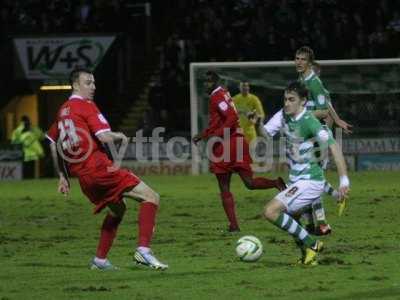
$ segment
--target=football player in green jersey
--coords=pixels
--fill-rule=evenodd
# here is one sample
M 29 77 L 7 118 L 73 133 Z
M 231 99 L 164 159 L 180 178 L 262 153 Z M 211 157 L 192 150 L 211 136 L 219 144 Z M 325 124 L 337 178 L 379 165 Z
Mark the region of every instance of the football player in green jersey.
M 283 132 L 286 139 L 286 155 L 289 165 L 289 184 L 287 188 L 279 193 L 265 206 L 264 213 L 265 218 L 275 225 L 291 234 L 302 251 L 301 263 L 307 265 L 317 264 L 317 253 L 321 251 L 324 243 L 313 238 L 309 233 L 298 221 L 303 212 L 309 210 L 314 202 L 318 201 L 324 192 L 325 177 L 316 155 L 317 150 L 315 140 L 320 147 L 331 150 L 340 177 L 339 196 L 339 201 L 343 201 L 347 196 L 350 184 L 343 155 L 332 136 L 313 114 L 305 108 L 308 92 L 305 85 L 298 81 L 289 84 L 284 93 L 284 108 L 277 113 L 264 125 L 258 120 L 255 114 L 249 118 L 256 124 L 259 134 L 267 138 L 274 136 L 277 132 Z
M 299 80 L 303 82 L 309 91 L 309 96 L 306 104 L 307 110 L 311 111 L 322 123 L 332 127 L 332 123 L 341 128 L 347 133 L 351 133 L 351 128 L 352 126 L 340 118 L 331 104 L 329 92 L 325 88 L 318 75 L 319 66 L 315 61 L 314 51 L 309 47 L 303 46 L 296 51 L 295 58 L 295 66 L 299 76 Z M 331 226 L 326 221 L 325 212 L 322 201 L 314 203 L 313 209 L 315 220 L 315 224 L 311 222 L 310 227 L 315 227 L 315 233 L 323 235 L 331 233 Z M 338 194 L 327 181 L 324 190 L 335 198 L 339 197 Z M 322 162 L 324 170 L 327 166 L 327 159 Z

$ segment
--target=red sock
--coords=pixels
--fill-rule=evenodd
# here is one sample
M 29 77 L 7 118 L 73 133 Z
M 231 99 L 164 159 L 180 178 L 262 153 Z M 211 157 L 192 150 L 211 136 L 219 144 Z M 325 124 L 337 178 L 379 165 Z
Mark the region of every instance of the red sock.
M 221 196 L 223 207 L 225 211 L 227 217 L 229 221 L 230 225 L 229 224 L 230 229 L 235 229 L 239 228 L 238 223 L 236 217 L 235 208 L 235 204 L 233 194 L 229 192 L 224 192 L 219 196 Z
M 253 189 L 267 189 L 276 187 L 276 180 L 272 180 L 262 177 L 257 177 L 252 179 L 252 183 Z
M 139 237 L 138 246 L 141 247 L 149 247 L 150 241 L 151 241 L 155 224 L 155 219 L 158 207 L 157 205 L 151 202 L 144 202 L 140 204 L 138 220 Z
M 97 257 L 102 259 L 106 258 L 109 251 L 112 245 L 116 235 L 118 227 L 122 219 L 118 217 L 115 217 L 110 214 L 107 214 L 103 222 L 102 229 L 101 227 L 101 232 L 96 254 Z

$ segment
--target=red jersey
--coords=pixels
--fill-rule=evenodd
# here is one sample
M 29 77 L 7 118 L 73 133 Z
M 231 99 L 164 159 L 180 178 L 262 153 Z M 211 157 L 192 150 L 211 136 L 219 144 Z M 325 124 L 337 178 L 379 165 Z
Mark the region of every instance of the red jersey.
M 220 86 L 213 90 L 210 96 L 209 111 L 209 121 L 208 126 L 202 133 L 202 138 L 207 138 L 212 136 L 216 136 L 223 137 L 224 129 L 229 128 L 231 136 L 242 132 L 239 126 L 239 118 L 232 99 L 228 91 Z
M 101 166 L 108 166 L 113 163 L 108 157 L 103 146 L 95 136 L 99 134 L 111 130 L 107 121 L 101 113 L 94 102 L 76 95 L 72 95 L 61 107 L 57 113 L 56 120 L 52 125 L 46 135 L 51 142 L 57 142 L 58 150 L 62 157 L 67 162 L 70 174 L 77 176 L 93 172 Z
M 209 113 L 209 123 L 207 128 L 202 133 L 202 138 L 206 138 L 214 136 L 223 137 L 224 135 L 224 129 L 230 129 L 230 134 L 229 139 L 225 139 L 223 143 L 217 142 L 214 144 L 212 149 L 213 153 L 216 158 L 221 158 L 224 153 L 224 147 L 229 147 L 229 156 L 227 160 L 219 161 L 210 160 L 210 170 L 212 173 L 219 174 L 237 172 L 245 172 L 252 176 L 251 163 L 251 159 L 248 145 L 244 138 L 242 131 L 239 125 L 239 118 L 232 99 L 228 91 L 219 86 L 210 94 Z

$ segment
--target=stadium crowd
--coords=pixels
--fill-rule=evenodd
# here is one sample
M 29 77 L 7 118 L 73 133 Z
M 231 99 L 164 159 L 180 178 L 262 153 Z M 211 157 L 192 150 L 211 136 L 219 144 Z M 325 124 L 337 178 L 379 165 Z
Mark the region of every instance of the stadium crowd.
M 165 47 L 165 53 L 168 59 L 179 56 L 180 51 L 185 53 L 184 62 L 193 61 L 232 60 L 236 61 L 245 60 L 289 60 L 293 58 L 294 51 L 302 45 L 312 45 L 315 51 L 320 59 L 366 58 L 394 57 L 399 55 L 399 43 L 400 21 L 399 8 L 395 5 L 396 1 L 387 0 L 373 1 L 352 0 L 348 1 L 324 0 L 284 0 L 280 1 L 264 0 L 239 0 L 231 1 L 229 6 L 222 0 L 211 1 L 193 0 L 184 2 L 185 6 L 179 10 L 174 7 L 171 29 L 172 33 Z M 180 40 L 184 41 L 184 49 L 179 44 Z
M 158 36 L 157 41 L 164 41 L 161 48 L 160 75 L 152 84 L 149 101 L 155 115 L 149 117 L 155 125 L 169 124 L 173 128 L 188 130 L 189 63 L 195 61 L 241 61 L 292 60 L 295 50 L 304 45 L 310 45 L 314 50 L 318 59 L 346 59 L 396 57 L 400 56 L 400 11 L 395 0 L 366 1 L 360 0 L 339 1 L 335 0 L 233 0 L 228 2 L 221 0 L 169 0 L 165 1 L 149 1 L 152 5 L 152 21 Z M 73 1 L 51 0 L 4 0 L 0 10 L 0 40 L 15 34 L 32 34 L 114 32 L 126 32 L 133 34 L 134 24 L 129 20 L 128 6 L 143 1 L 123 0 L 85 0 Z M 399 114 L 398 106 L 394 103 L 383 106 L 395 110 L 394 114 Z M 187 114 L 187 118 L 177 117 Z
M 329 0 L 234 0 L 227 6 L 223 0 L 208 1 L 204 0 L 181 1 L 170 13 L 171 33 L 163 47 L 162 58 L 162 70 L 161 85 L 177 93 L 189 93 L 188 80 L 184 81 L 184 85 L 171 81 L 172 73 L 188 79 L 189 63 L 195 61 L 249 61 L 292 60 L 296 50 L 303 45 L 311 45 L 319 59 L 352 59 L 400 57 L 400 11 L 393 0 L 368 1 L 356 0 L 345 1 Z M 395 98 L 382 105 L 372 101 L 362 102 L 364 106 L 360 108 L 356 103 L 350 105 L 354 111 L 366 111 L 361 119 L 351 113 L 351 109 L 347 108 L 346 116 L 356 120 L 358 124 L 368 126 L 380 116 L 373 112 L 377 105 L 384 115 L 400 115 L 400 109 Z M 173 94 L 170 99 L 177 99 Z
M 8 35 L 19 34 L 56 33 L 113 32 L 121 30 L 126 19 L 124 11 L 121 6 L 122 1 L 118 0 L 105 1 L 103 0 L 85 0 L 73 1 L 51 0 L 28 0 L 24 1 L 4 0 L 1 8 L 0 18 L 2 34 L 3 39 Z
M 295 50 L 302 45 L 312 45 L 320 59 L 343 58 L 393 57 L 399 55 L 400 12 L 395 0 L 366 1 L 358 0 L 343 1 L 331 0 L 232 0 L 228 6 L 224 0 L 178 0 L 172 1 L 153 2 L 154 15 L 163 17 L 162 25 L 168 27 L 170 34 L 164 48 L 164 53 L 168 61 L 174 65 L 178 62 L 184 64 L 190 61 L 235 60 L 286 60 L 291 59 Z M 28 0 L 24 1 L 4 0 L 1 7 L 0 20 L 3 34 L 98 32 L 114 32 L 127 30 L 127 5 L 142 1 L 116 0 L 86 0 L 72 1 L 50 0 Z M 183 59 L 176 61 L 180 55 Z

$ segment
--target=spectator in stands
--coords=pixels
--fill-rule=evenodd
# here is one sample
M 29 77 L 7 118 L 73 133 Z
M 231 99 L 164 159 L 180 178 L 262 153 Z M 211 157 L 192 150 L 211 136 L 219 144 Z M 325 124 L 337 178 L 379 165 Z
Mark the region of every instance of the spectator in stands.
M 349 1 L 338 5 L 338 1 L 333 0 L 319 1 L 317 6 L 315 1 L 263 1 L 259 3 L 251 1 L 234 0 L 232 6 L 226 7 L 222 5 L 223 1 L 207 1 L 193 0 L 188 4 L 183 1 L 172 7 L 167 4 L 156 4 L 167 14 L 175 17 L 166 20 L 172 28 L 171 32 L 179 31 L 178 39 L 195 42 L 197 36 L 202 36 L 195 60 L 206 60 L 215 59 L 224 60 L 226 56 L 234 60 L 249 60 L 258 52 L 257 60 L 282 59 L 288 55 L 273 50 L 278 47 L 277 38 L 283 36 L 289 39 L 296 35 L 297 45 L 313 43 L 313 47 L 319 51 L 321 58 L 334 59 L 349 57 L 349 52 L 342 47 L 336 47 L 341 39 L 345 42 L 352 38 L 361 30 L 368 36 L 374 33 L 379 24 L 389 31 L 400 32 L 400 16 L 394 1 L 383 0 L 365 3 Z M 128 17 L 123 13 L 128 2 L 119 0 L 107 1 L 94 0 L 66 1 L 56 0 L 36 1 L 4 0 L 0 13 L 3 32 L 3 36 L 11 33 L 44 32 L 54 33 L 76 31 L 111 31 L 122 27 L 112 22 L 111 15 L 118 15 L 117 23 L 122 24 L 120 19 Z M 235 40 L 247 31 L 253 36 L 246 39 L 256 45 L 255 50 L 246 53 L 231 48 L 230 39 Z M 216 33 L 231 31 L 230 35 L 222 35 L 222 41 L 227 38 L 227 48 L 220 53 L 216 53 L 207 48 L 211 44 Z M 378 53 L 374 50 L 369 55 L 385 56 L 391 51 L 388 39 L 384 40 L 380 46 L 375 44 L 377 34 L 372 35 L 373 47 L 378 47 Z M 299 21 L 298 15 L 309 16 L 314 22 Z M 352 55 L 358 55 L 362 50 L 358 44 Z M 191 16 L 184 12 L 189 7 L 195 7 Z M 328 37 L 328 42 L 317 37 Z M 324 49 L 330 50 L 326 58 Z M 298 35 L 299 27 L 303 33 Z
M 369 40 L 370 57 L 380 57 L 380 58 L 385 56 L 386 46 L 388 41 L 388 37 L 386 31 L 385 33 L 382 24 L 378 24 L 375 31 L 370 34 L 368 38 Z
M 76 21 L 82 25 L 83 26 L 85 26 L 87 23 L 89 19 L 89 17 L 91 13 L 91 6 L 88 2 L 87 0 L 80 0 L 80 4 L 77 6 L 75 14 L 76 14 Z
M 369 51 L 368 49 L 367 38 L 365 34 L 362 30 L 359 30 L 356 34 L 356 39 L 354 49 L 355 47 L 355 54 L 349 58 L 357 59 L 358 58 L 368 58 Z
M 44 134 L 40 128 L 32 125 L 30 120 L 28 116 L 24 115 L 21 119 L 21 122 L 17 128 L 13 131 L 12 136 L 11 142 L 14 144 L 21 144 L 24 155 L 24 162 L 23 167 L 24 178 L 38 178 L 38 165 L 39 159 L 44 156 L 44 151 L 40 141 L 44 139 Z
M 393 15 L 386 28 L 390 30 L 392 30 L 398 33 L 400 33 L 400 14 L 398 10 L 395 10 L 393 13 Z

